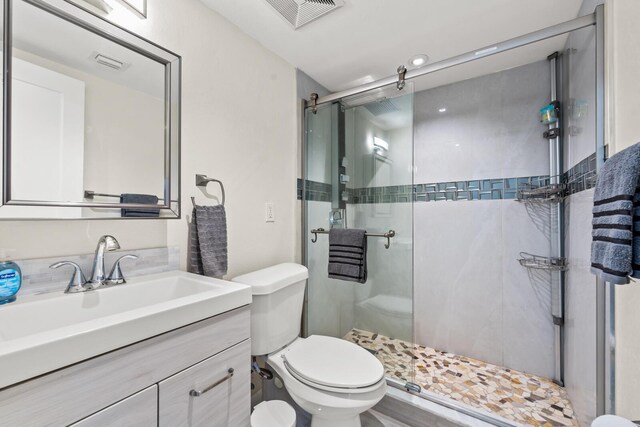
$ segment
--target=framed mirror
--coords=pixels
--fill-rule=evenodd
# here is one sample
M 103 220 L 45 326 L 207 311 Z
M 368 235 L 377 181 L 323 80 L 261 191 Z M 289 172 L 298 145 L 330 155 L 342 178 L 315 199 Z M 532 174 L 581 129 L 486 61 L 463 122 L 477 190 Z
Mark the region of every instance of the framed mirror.
M 3 142 L 1 219 L 179 218 L 180 184 L 180 57 L 64 0 L 3 0 Z

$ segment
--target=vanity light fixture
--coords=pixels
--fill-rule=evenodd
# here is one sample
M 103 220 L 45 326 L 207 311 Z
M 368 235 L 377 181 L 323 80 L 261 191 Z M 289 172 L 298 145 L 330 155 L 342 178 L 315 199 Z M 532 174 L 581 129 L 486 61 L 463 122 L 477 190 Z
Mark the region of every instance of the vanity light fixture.
M 138 16 L 139 18 L 143 19 L 147 19 L 147 0 L 114 0 L 122 5 L 131 12 Z
M 441 109 L 440 107 L 438 111 L 441 113 L 443 113 L 447 111 L 447 108 L 443 107 Z
M 374 137 L 374 148 L 378 153 L 389 150 L 389 143 L 380 138 L 376 137 Z
M 413 56 L 409 59 L 408 63 L 411 67 L 418 68 L 423 66 L 427 64 L 429 57 L 425 54 L 418 54 Z
M 147 19 L 147 0 L 70 0 L 71 2 L 89 5 L 93 9 L 103 14 L 109 14 L 113 12 L 115 7 L 125 9 L 142 19 Z
M 113 9 L 114 8 L 110 5 L 104 0 L 84 0 L 85 2 L 94 7 L 107 14 L 109 14 Z

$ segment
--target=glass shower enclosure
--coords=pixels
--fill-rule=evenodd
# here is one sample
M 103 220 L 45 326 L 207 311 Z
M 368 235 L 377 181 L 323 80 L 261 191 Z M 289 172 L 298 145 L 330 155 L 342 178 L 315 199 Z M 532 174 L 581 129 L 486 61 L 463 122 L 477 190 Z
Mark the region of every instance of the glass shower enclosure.
M 601 408 L 605 383 L 599 355 L 604 349 L 599 331 L 604 301 L 589 270 L 588 222 L 597 167 L 603 160 L 602 128 L 597 132 L 602 103 L 596 83 L 601 81 L 602 40 L 594 24 L 603 12 L 599 11 L 556 28 L 544 29 L 535 43 L 527 34 L 522 46 L 484 57 L 471 59 L 450 68 L 449 62 L 413 79 L 401 90 L 394 84 L 349 97 L 328 95 L 329 102 L 305 109 L 303 165 L 303 260 L 310 270 L 302 333 L 333 336 L 351 341 L 374 353 L 384 365 L 389 383 L 446 409 L 500 426 L 529 425 L 588 426 Z M 327 230 L 348 227 L 368 231 L 368 281 L 362 284 L 328 278 L 329 245 Z M 545 120 L 544 112 L 556 112 L 555 120 Z
M 315 109 L 310 107 L 305 112 L 306 127 L 303 184 L 305 260 L 310 272 L 305 305 L 304 336 L 317 334 L 342 338 L 354 342 L 372 352 L 384 364 L 388 379 L 403 386 L 414 380 L 413 344 L 413 88 L 408 82 L 401 90 L 392 85 Z M 365 229 L 368 235 L 368 280 L 363 284 L 327 278 L 329 248 L 327 231 L 332 228 Z

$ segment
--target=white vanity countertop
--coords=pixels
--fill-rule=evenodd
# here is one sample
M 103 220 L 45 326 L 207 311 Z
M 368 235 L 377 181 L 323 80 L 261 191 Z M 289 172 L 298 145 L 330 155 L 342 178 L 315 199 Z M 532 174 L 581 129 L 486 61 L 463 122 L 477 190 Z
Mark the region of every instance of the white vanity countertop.
M 66 294 L 59 292 L 18 298 L 16 302 L 0 306 L 0 388 L 8 386 L 187 325 L 251 303 L 252 299 L 250 287 L 241 284 L 195 275 L 180 270 L 129 279 L 126 284 L 75 294 Z

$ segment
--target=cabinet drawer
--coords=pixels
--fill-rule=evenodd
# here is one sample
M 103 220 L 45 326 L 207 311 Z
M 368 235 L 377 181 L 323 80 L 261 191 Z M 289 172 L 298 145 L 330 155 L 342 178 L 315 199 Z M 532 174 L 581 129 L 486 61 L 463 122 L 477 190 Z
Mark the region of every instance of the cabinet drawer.
M 119 402 L 72 425 L 72 427 L 148 427 L 157 426 L 158 398 L 158 387 L 154 385 Z
M 236 427 L 249 426 L 250 414 L 250 376 L 251 350 L 249 339 L 227 350 L 173 376 L 159 383 L 159 427 L 177 427 L 182 426 L 197 427 L 201 426 L 216 427 Z M 229 369 L 233 369 L 232 375 Z

